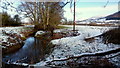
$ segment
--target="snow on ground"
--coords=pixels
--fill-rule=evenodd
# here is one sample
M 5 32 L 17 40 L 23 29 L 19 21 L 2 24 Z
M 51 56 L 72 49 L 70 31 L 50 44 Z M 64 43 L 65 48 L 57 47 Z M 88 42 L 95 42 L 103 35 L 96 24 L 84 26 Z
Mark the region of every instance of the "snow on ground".
M 5 48 L 4 46 L 1 46 L 2 44 L 2 42 L 8 42 L 8 40 L 9 36 L 5 34 L 4 33 L 4 32 L 8 34 L 16 34 L 21 36 L 22 38 L 23 34 L 19 33 L 26 30 L 27 29 L 23 29 L 27 27 L 25 26 L 21 26 L 19 27 L 0 27 L 0 42 L 0 47 Z
M 43 31 L 37 31 L 35 35 L 36 36 L 46 33 Z
M 89 43 L 91 42 L 88 42 L 84 41 L 84 38 L 89 37 L 91 37 L 99 35 L 108 30 L 113 28 L 115 27 L 108 27 L 92 26 L 78 26 L 80 25 L 76 26 L 76 31 L 77 29 L 80 34 L 79 36 L 72 37 L 68 37 L 54 40 L 50 41 L 54 44 L 56 44 L 56 45 L 53 51 L 50 56 L 46 58 L 46 61 L 42 61 L 34 65 L 37 66 L 44 66 L 47 61 L 49 61 L 53 60 L 53 56 L 54 56 L 54 60 L 67 58 L 67 57 L 71 56 L 80 55 L 82 53 L 92 53 L 96 52 L 103 51 L 111 49 L 120 47 L 119 45 L 109 44 L 105 45 L 107 44 L 102 43 L 102 40 L 99 38 L 93 42 Z M 66 30 L 72 30 L 72 26 L 70 25 L 63 25 L 70 28 L 64 29 L 58 29 L 53 32 L 58 32 Z
M 96 52 L 103 51 L 111 49 L 120 47 L 120 45 L 108 44 L 107 45 L 101 42 L 101 39 L 99 38 L 93 42 L 89 43 L 91 42 L 87 42 L 83 40 L 85 39 L 83 38 L 92 37 L 99 35 L 108 30 L 113 28 L 115 27 L 109 27 L 93 26 L 83 26 L 77 25 L 76 28 L 80 34 L 79 36 L 71 37 L 67 37 L 59 39 L 52 40 L 51 42 L 54 44 L 56 44 L 56 45 L 53 51 L 46 59 L 46 61 L 41 61 L 38 63 L 37 63 L 34 65 L 32 66 L 43 66 L 45 65 L 47 61 L 53 60 L 53 56 L 54 56 L 54 60 L 57 59 L 61 59 L 69 57 L 67 56 L 72 56 L 79 55 L 83 53 L 92 53 Z M 23 27 L 0 27 L 0 41 L 2 41 L 6 42 L 8 37 L 9 36 L 4 35 L 2 32 L 3 30 L 7 32 L 8 33 L 15 33 L 19 34 L 20 32 L 24 30 Z M 58 29 L 53 32 L 61 32 L 61 31 L 63 32 L 67 30 L 72 30 L 72 27 L 74 26 L 68 25 L 63 25 L 69 28 L 63 29 Z M 45 33 L 43 32 L 38 32 L 41 33 Z M 2 44 L 1 42 L 0 44 Z

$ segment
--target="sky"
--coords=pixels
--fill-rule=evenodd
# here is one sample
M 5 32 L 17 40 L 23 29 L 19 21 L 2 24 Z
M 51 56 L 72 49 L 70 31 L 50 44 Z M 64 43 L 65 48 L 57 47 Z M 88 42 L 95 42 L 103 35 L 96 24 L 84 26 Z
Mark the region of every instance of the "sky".
M 100 17 L 109 15 L 114 13 L 118 11 L 118 2 L 111 2 L 105 1 L 107 2 L 76 2 L 76 13 L 75 11 L 76 17 L 76 21 L 81 20 L 88 19 L 89 18 Z M 67 19 L 68 20 L 73 20 L 73 6 L 70 10 L 70 4 L 66 5 L 64 8 L 65 12 L 64 15 Z
M 76 17 L 76 21 L 78 21 L 90 18 L 98 17 L 105 16 L 112 14 L 118 11 L 118 2 L 120 2 L 120 0 L 109 0 L 109 3 L 108 0 L 76 0 L 76 13 L 75 11 Z M 72 19 L 73 21 L 73 5 L 71 9 L 70 7 L 70 4 L 68 4 L 63 8 L 65 12 L 64 11 L 64 16 L 66 19 L 71 21 Z M 13 9 L 10 7 L 9 6 L 9 10 L 8 13 L 13 16 L 14 15 L 18 13 Z M 14 6 L 17 6 L 19 4 L 18 1 L 11 0 L 14 1 Z M 28 22 L 28 19 L 24 19 L 26 18 L 22 19 L 23 22 Z M 22 16 L 24 15 L 19 15 Z M 26 0 L 28 1 L 30 0 Z M 12 11 L 10 10 L 12 9 Z

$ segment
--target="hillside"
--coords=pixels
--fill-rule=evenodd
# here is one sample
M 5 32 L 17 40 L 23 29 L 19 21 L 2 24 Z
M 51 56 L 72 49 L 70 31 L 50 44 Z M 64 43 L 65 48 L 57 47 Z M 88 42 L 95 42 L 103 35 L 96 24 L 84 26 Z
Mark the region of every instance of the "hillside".
M 119 11 L 115 13 L 107 16 L 105 17 L 107 21 L 108 20 L 120 20 L 120 11 Z

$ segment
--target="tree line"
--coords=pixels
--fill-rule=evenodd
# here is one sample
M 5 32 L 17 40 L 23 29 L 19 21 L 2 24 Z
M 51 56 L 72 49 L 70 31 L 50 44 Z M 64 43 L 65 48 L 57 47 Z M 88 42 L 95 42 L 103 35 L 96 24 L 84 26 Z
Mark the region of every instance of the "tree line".
M 21 25 L 21 21 L 19 15 L 14 15 L 13 19 L 9 14 L 8 14 L 5 12 L 1 13 L 0 13 L 2 16 L 2 26 L 20 26 Z

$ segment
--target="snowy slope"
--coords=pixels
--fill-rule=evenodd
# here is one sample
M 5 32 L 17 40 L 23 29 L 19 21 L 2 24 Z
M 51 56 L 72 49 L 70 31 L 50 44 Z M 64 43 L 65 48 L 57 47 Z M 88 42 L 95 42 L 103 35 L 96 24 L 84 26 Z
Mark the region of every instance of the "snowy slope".
M 5 46 L 1 46 L 2 43 L 7 43 L 8 45 L 6 46 L 9 46 L 8 42 L 9 44 L 8 39 L 9 38 L 10 38 L 10 36 L 5 34 L 5 33 L 10 34 L 15 34 L 20 36 L 21 37 L 25 36 L 20 32 L 23 32 L 28 30 L 26 27 L 28 26 L 21 26 L 19 27 L 0 27 L 0 47 L 5 48 Z M 16 39 L 15 38 L 15 36 L 12 36 L 14 37 L 10 39 Z
M 73 37 L 68 37 L 54 40 L 50 41 L 54 44 L 56 44 L 56 45 L 52 53 L 49 57 L 46 58 L 46 61 L 42 61 L 34 65 L 37 66 L 44 66 L 48 60 L 49 61 L 50 61 L 54 59 L 54 60 L 68 58 L 66 57 L 79 55 L 81 54 L 84 53 L 92 53 L 96 52 L 103 51 L 111 49 L 120 47 L 119 45 L 109 44 L 105 45 L 107 44 L 102 43 L 101 39 L 99 38 L 93 42 L 89 43 L 91 42 L 88 42 L 84 41 L 84 38 L 89 37 L 91 37 L 99 35 L 108 30 L 113 28 L 115 27 L 106 27 L 90 26 L 76 26 L 76 28 L 80 34 L 79 36 Z M 72 26 L 70 25 L 66 25 L 64 26 L 68 27 L 70 28 L 66 28 L 69 30 L 72 30 Z M 60 29 L 62 30 L 56 30 L 57 33 L 57 31 L 59 32 L 65 30 L 67 29 Z
M 0 27 L 0 48 L 2 43 L 3 42 L 7 42 L 7 39 L 10 37 L 6 35 L 2 32 L 6 31 L 4 32 L 11 34 L 9 33 L 14 33 L 19 34 L 22 30 L 23 27 Z

